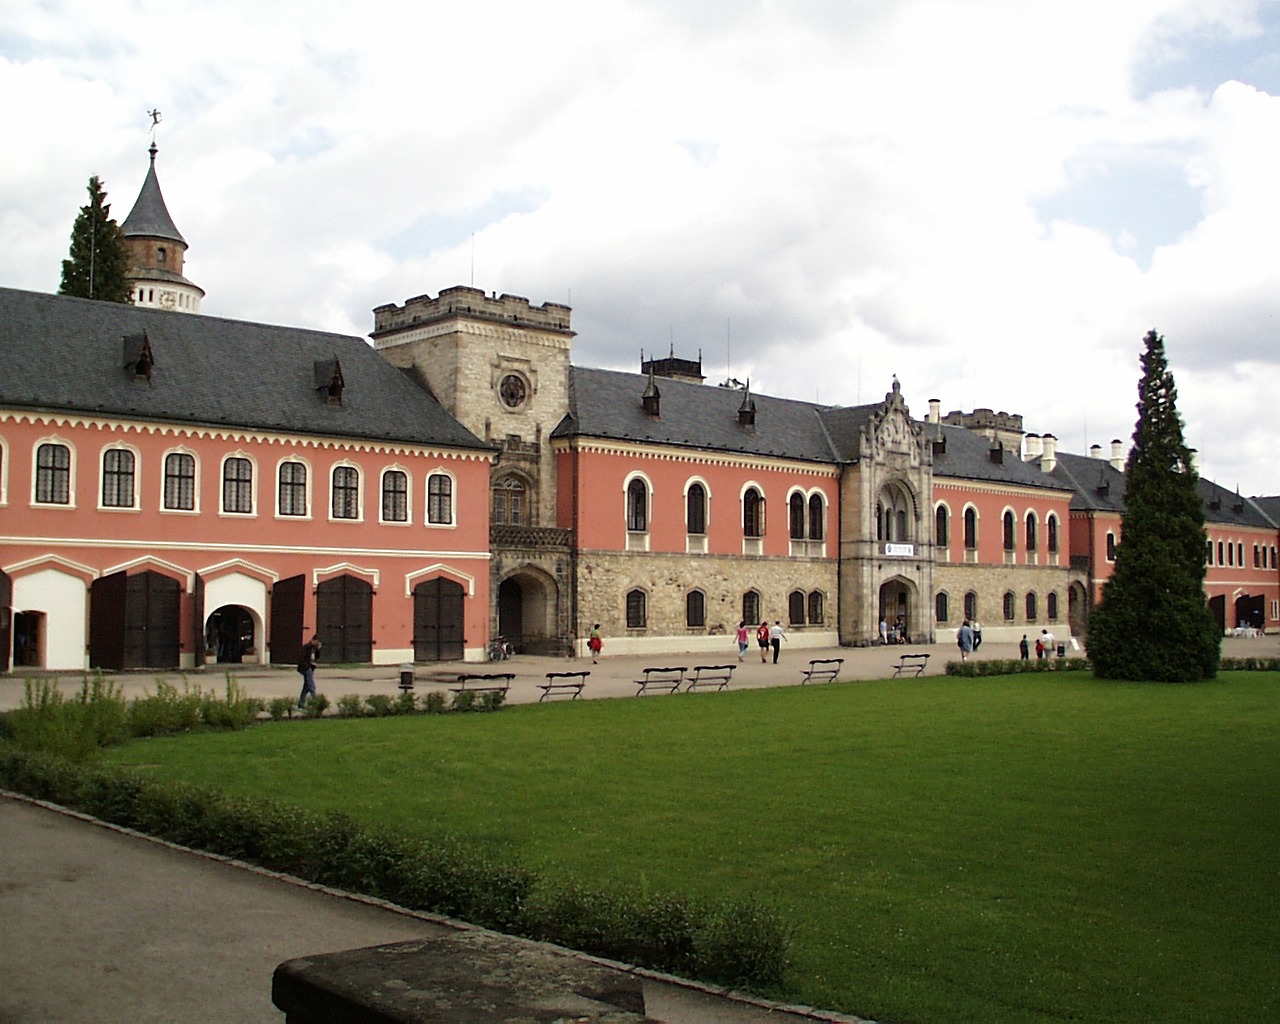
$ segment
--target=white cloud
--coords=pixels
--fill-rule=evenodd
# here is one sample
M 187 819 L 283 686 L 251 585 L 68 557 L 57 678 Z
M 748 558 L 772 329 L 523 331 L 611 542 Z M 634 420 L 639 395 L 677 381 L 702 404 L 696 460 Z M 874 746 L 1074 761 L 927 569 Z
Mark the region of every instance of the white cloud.
M 1176 72 L 1210 39 L 1219 62 L 1237 39 L 1256 47 L 1268 9 L 1248 0 L 1087 0 L 1071 5 L 1021 0 L 917 0 L 869 5 L 803 0 L 742 4 L 575 0 L 550 6 L 491 0 L 465 5 L 214 2 L 190 9 L 144 0 L 116 6 L 66 0 L 0 15 L 0 93 L 23 100 L 0 108 L 7 158 L 0 166 L 0 283 L 52 291 L 87 177 L 100 173 L 122 219 L 146 171 L 147 108 L 161 108 L 159 176 L 172 214 L 189 242 L 188 274 L 208 291 L 207 312 L 366 334 L 373 306 L 460 283 L 573 304 L 578 362 L 636 368 L 640 350 L 702 351 L 709 378 L 719 378 L 731 350 L 734 374 L 771 393 L 832 402 L 877 401 L 896 372 L 916 413 L 936 396 L 946 409 L 986 406 L 1024 414 L 1028 430 L 1055 433 L 1071 451 L 1132 434 L 1141 336 L 1153 325 L 1163 332 L 1201 462 L 1255 492 L 1279 493 L 1265 385 L 1277 369 L 1279 99 L 1251 83 L 1176 81 Z M 1054 198 L 1123 181 L 1131 196 L 1143 166 L 1159 166 L 1165 185 L 1187 182 L 1176 222 L 1149 201 L 1143 219 L 1081 220 Z M 1139 91 L 1145 69 L 1160 67 L 1163 87 Z M 1093 208 L 1125 212 L 1124 195 Z

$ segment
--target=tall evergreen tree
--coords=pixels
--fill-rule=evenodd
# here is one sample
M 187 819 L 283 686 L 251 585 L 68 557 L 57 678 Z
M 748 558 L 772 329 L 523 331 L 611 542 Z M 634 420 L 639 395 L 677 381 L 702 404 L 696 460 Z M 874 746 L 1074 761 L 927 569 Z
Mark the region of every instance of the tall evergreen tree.
M 1095 675 L 1099 678 L 1183 682 L 1215 677 L 1219 662 L 1221 635 L 1204 596 L 1206 538 L 1203 505 L 1196 488 L 1198 477 L 1184 441 L 1182 421 L 1176 409 L 1177 392 L 1166 360 L 1163 338 L 1153 330 L 1146 335 L 1133 444 L 1126 465 L 1125 515 L 1113 574 L 1089 620 L 1088 651 Z
M 128 264 L 128 251 L 119 225 L 110 216 L 110 206 L 105 202 L 106 196 L 99 178 L 95 175 L 88 182 L 90 202 L 82 208 L 75 221 L 71 235 L 69 259 L 63 261 L 59 294 L 122 303 L 131 302 L 131 289 L 125 274 Z

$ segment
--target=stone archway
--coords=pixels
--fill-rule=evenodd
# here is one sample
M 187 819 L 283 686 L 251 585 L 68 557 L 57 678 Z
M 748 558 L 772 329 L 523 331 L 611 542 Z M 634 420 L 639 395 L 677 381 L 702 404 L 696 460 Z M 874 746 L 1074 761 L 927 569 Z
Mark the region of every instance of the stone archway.
M 1071 635 L 1082 636 L 1087 632 L 1087 625 L 1089 610 L 1087 591 L 1080 582 L 1072 582 L 1068 589 L 1068 622 Z
M 879 592 L 879 616 L 886 624 L 891 642 L 905 633 L 908 642 L 923 635 L 919 618 L 921 612 L 915 586 L 909 581 L 900 576 L 896 576 L 882 583 Z
M 561 640 L 556 633 L 558 590 L 555 580 L 531 566 L 525 566 L 511 573 L 498 583 L 496 598 L 496 634 L 505 637 L 514 647 L 517 652 L 532 654 L 552 654 L 560 648 Z

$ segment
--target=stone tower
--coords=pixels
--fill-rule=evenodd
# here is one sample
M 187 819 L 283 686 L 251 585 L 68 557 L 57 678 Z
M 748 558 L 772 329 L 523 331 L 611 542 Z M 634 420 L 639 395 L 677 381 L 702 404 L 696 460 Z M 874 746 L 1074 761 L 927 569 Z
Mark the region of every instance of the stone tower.
M 457 286 L 441 291 L 437 299 L 426 295 L 375 308 L 373 339 L 377 350 L 392 364 L 413 373 L 457 420 L 499 450 L 491 475 L 490 534 L 494 631 L 514 640 L 518 650 L 536 653 L 560 652 L 572 631 L 573 559 L 570 530 L 558 526 L 556 465 L 548 436 L 569 411 L 571 308 L 554 302 L 532 307 L 526 297 L 489 295 L 472 287 Z
M 184 276 L 183 268 L 187 243 L 175 226 L 164 201 L 159 185 L 155 167 L 157 148 L 153 141 L 150 147 L 150 166 L 137 200 L 121 227 L 129 255 L 129 266 L 125 276 L 130 280 L 133 305 L 198 314 L 204 291 Z

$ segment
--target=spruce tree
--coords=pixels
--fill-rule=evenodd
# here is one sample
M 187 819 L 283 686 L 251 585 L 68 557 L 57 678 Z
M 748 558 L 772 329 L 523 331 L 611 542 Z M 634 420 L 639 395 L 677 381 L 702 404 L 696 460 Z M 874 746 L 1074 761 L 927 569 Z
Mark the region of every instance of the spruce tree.
M 1183 437 L 1183 426 L 1176 409 L 1177 392 L 1166 360 L 1163 338 L 1153 330 L 1146 335 L 1133 444 L 1125 467 L 1126 487 L 1122 537 L 1116 551 L 1114 573 L 1104 587 L 1101 601 L 1089 618 L 1088 654 L 1098 678 L 1182 682 L 1213 678 L 1219 665 L 1221 636 L 1204 594 L 1206 536 L 1203 505 L 1197 490 L 1197 475 Z
M 63 261 L 59 294 L 122 303 L 131 302 L 131 289 L 125 274 L 128 264 L 128 251 L 119 225 L 110 216 L 110 207 L 105 201 L 106 196 L 98 176 L 93 176 L 88 183 L 90 202 L 82 208 L 75 221 L 71 235 L 69 258 Z

